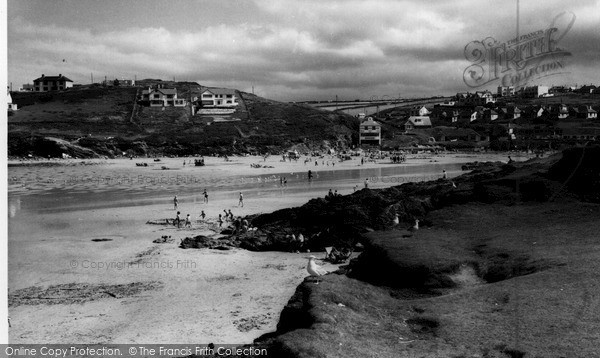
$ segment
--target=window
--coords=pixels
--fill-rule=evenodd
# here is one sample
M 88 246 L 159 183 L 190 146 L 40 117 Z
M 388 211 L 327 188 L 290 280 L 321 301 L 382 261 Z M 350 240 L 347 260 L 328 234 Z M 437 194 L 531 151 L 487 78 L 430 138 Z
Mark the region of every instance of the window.
M 227 97 L 225 98 L 230 98 L 234 97 L 230 94 L 229 94 L 225 96 Z
M 203 93 L 202 98 L 212 98 L 212 94 L 204 94 Z
M 160 95 L 158 94 L 154 94 L 153 97 L 155 99 L 159 99 L 160 97 Z
M 43 87 L 44 92 L 45 91 L 48 91 L 48 87 L 44 86 L 46 87 Z

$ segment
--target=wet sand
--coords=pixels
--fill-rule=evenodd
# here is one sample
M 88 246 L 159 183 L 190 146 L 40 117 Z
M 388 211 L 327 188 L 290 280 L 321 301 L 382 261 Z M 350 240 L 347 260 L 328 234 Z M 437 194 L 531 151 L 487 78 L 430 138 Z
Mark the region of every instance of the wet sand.
M 189 166 L 187 158 L 163 159 L 157 163 L 150 159 L 85 161 L 86 165 L 80 160 L 62 161 L 60 166 L 9 166 L 8 284 L 11 292 L 30 287 L 46 288 L 52 285 L 68 284 L 107 285 L 159 282 L 160 287 L 125 297 L 105 295 L 85 303 L 22 305 L 8 307 L 12 325 L 9 334 L 9 343 L 106 343 L 248 343 L 262 334 L 274 330 L 281 310 L 305 276 L 306 253 L 295 253 L 200 250 L 183 250 L 176 246 L 185 237 L 209 233 L 218 213 L 228 209 L 241 216 L 301 205 L 311 198 L 324 195 L 331 188 L 343 194 L 352 193 L 355 187 L 362 188 L 366 177 L 389 179 L 370 181 L 369 188 L 385 187 L 407 181 L 437 179 L 445 169 L 450 177 L 459 175 L 461 163 L 479 160 L 506 160 L 506 155 L 448 155 L 434 157 L 422 155 L 409 157 L 405 164 L 394 165 L 386 161 L 361 165 L 358 158 L 331 166 L 331 158 L 318 159 L 318 166 L 303 161 L 282 163 L 280 158 L 234 157 L 227 163 L 221 158 L 206 158 L 206 167 Z M 175 217 L 172 199 L 177 194 L 182 218 L 190 212 L 193 220 L 192 229 L 145 224 L 150 221 Z M 156 244 L 151 242 L 164 235 L 171 236 L 172 243 Z M 207 188 L 210 202 L 204 204 L 201 192 Z M 244 207 L 238 207 L 238 193 L 244 192 Z M 310 168 L 316 177 L 310 183 L 305 175 Z M 275 168 L 250 168 L 253 162 Z M 208 215 L 207 220 L 199 222 L 200 209 Z M 149 167 L 136 167 L 135 162 L 147 162 Z M 279 184 L 282 176 L 288 178 L 286 187 Z

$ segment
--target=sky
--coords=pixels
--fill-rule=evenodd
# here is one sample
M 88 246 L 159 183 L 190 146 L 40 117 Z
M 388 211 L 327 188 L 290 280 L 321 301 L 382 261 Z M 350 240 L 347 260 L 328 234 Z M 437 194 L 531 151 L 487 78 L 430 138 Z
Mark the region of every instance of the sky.
M 451 95 L 461 91 L 496 89 L 503 78 L 475 86 L 464 79 L 473 63 L 466 58 L 465 49 L 469 43 L 490 38 L 502 43 L 515 38 L 517 26 L 517 0 L 411 0 L 405 1 L 383 0 L 255 0 L 251 1 L 157 0 L 7 0 L 7 78 L 15 90 L 41 76 L 62 74 L 80 84 L 102 81 L 106 75 L 107 79 L 159 78 L 164 80 L 193 81 L 202 85 L 235 88 L 280 101 L 327 100 L 343 100 Z M 548 1 L 519 0 L 519 34 L 523 35 L 557 26 L 558 46 L 570 54 L 564 58 L 559 72 L 528 80 L 529 84 L 555 85 L 600 84 L 600 0 Z

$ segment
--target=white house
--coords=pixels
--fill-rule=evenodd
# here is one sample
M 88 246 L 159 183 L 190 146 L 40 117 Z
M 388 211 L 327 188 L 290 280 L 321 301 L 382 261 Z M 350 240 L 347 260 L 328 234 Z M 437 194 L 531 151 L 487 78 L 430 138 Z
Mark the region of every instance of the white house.
M 427 116 L 410 116 L 404 125 L 405 129 L 405 131 L 409 131 L 415 129 L 431 128 L 432 124 L 430 118 Z
M 431 113 L 426 106 L 414 106 L 410 111 L 410 116 L 418 116 L 420 117 L 429 115 Z
M 569 118 L 569 111 L 567 106 L 563 104 L 560 104 L 558 110 L 558 119 L 566 119 L 568 116 Z
M 208 88 L 201 92 L 201 102 L 203 107 L 211 106 L 212 107 L 234 107 L 238 105 L 236 94 L 235 90 L 222 88 Z
M 69 79 L 61 74 L 57 76 L 45 76 L 44 74 L 39 78 L 38 78 L 33 81 L 34 87 L 34 92 L 42 92 L 51 91 L 62 90 L 73 87 L 73 81 Z
M 584 116 L 587 119 L 597 119 L 597 111 L 592 108 L 592 106 L 583 106 L 580 111 Z
M 527 98 L 537 98 L 541 96 L 549 94 L 549 90 L 548 86 L 530 86 L 525 88 L 522 91 L 522 97 Z
M 177 89 L 153 88 L 149 88 L 144 90 L 143 90 L 141 95 L 140 100 L 149 102 L 150 107 L 184 107 L 186 103 L 185 99 L 181 99 L 177 98 Z
M 381 145 L 381 125 L 375 121 L 369 116 L 366 121 L 360 123 L 359 132 L 359 144 Z

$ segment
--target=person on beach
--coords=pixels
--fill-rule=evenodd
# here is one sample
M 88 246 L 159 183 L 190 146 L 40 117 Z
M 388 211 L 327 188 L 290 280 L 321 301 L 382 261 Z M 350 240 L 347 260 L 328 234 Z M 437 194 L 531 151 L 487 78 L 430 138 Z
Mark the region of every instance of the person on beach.
M 178 206 L 178 200 L 177 195 L 175 195 L 173 200 L 174 206 L 174 210 L 177 210 Z
M 315 166 L 318 166 L 318 161 L 315 161 Z
M 218 215 L 218 219 L 217 221 L 219 225 L 219 227 L 222 227 L 223 222 L 223 218 L 222 218 L 221 214 Z
M 206 216 L 205 212 L 203 211 L 205 210 L 202 210 L 200 216 L 202 220 L 204 220 Z
M 178 228 L 180 228 L 181 219 L 180 215 L 180 211 L 178 211 L 176 217 L 174 221 Z
M 226 209 L 223 210 L 224 214 L 224 220 L 229 220 L 229 215 Z
M 443 170 L 443 179 L 447 179 L 447 175 L 446 170 Z
M 186 217 L 185 223 L 185 227 L 189 227 L 187 226 L 191 227 L 191 220 L 189 212 Z
M 241 191 L 239 194 L 239 199 L 238 206 L 239 206 L 243 207 L 244 205 L 243 199 L 243 195 Z
M 204 189 L 203 193 L 204 199 L 204 203 L 208 203 L 208 194 L 206 189 Z
M 234 219 L 234 216 L 230 209 L 228 209 L 228 215 L 231 221 L 232 220 Z
M 312 180 L 313 176 L 312 172 L 310 169 L 308 172 L 308 179 L 309 181 Z
M 365 188 L 368 188 L 369 182 L 369 178 L 366 178 L 364 184 Z
M 299 233 L 297 239 L 298 244 L 297 249 L 297 251 L 301 251 L 303 248 L 305 239 L 302 233 Z

